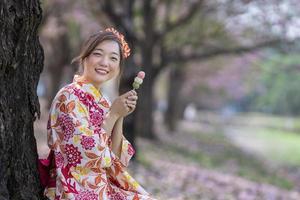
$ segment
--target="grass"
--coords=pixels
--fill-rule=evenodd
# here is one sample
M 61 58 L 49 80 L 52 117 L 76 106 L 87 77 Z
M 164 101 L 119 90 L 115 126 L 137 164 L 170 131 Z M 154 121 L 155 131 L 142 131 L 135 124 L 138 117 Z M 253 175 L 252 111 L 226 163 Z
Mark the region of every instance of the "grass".
M 188 138 L 194 142 L 198 142 L 198 149 L 193 149 L 181 144 L 180 140 L 175 139 L 170 141 L 162 141 L 146 148 L 144 147 L 141 153 L 146 155 L 147 151 L 152 151 L 152 157 L 155 156 L 155 159 L 168 159 L 176 162 L 180 161 L 188 163 L 192 162 L 198 164 L 203 167 L 219 171 L 225 173 L 234 174 L 256 182 L 267 183 L 286 189 L 292 189 L 293 187 L 292 183 L 285 178 L 277 174 L 276 171 L 272 171 L 260 160 L 254 156 L 246 153 L 234 145 L 221 133 L 215 133 L 187 132 L 183 132 L 187 140 Z M 145 158 L 137 158 L 148 167 L 149 167 L 149 162 L 145 161 Z
M 235 125 L 236 124 L 247 126 L 269 128 L 277 130 L 293 131 L 298 132 L 300 131 L 300 118 L 298 117 L 281 116 L 275 115 L 270 115 L 258 113 L 246 113 L 233 117 L 232 121 Z
M 270 129 L 271 128 L 261 128 L 255 131 L 248 130 L 244 128 L 244 130 L 239 133 L 236 137 L 249 138 L 243 142 L 243 139 L 239 140 L 238 144 L 242 146 L 245 145 L 244 142 L 248 142 L 259 144 L 261 145 L 251 147 L 251 145 L 249 150 L 258 153 L 267 159 L 279 165 L 284 165 L 298 167 L 300 166 L 300 136 L 298 133 L 286 131 Z

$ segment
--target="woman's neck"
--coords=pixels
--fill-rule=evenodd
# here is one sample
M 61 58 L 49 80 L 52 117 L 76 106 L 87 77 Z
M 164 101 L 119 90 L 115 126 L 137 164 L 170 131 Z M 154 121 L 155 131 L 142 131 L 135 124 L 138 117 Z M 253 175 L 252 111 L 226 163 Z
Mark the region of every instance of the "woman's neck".
M 83 75 L 80 75 L 78 79 L 83 82 L 92 84 L 96 89 L 100 91 L 101 85 L 101 84 L 94 83 L 93 81 L 92 81 L 87 77 Z

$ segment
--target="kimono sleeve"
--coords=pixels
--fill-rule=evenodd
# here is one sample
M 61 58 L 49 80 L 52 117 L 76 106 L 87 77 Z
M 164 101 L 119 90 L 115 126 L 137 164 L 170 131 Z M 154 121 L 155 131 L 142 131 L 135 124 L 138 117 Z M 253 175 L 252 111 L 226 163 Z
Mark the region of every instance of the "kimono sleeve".
M 122 164 L 123 167 L 128 167 L 129 163 L 129 162 L 135 153 L 135 151 L 133 147 L 129 141 L 123 135 L 122 139 L 121 152 L 120 157 L 118 157 L 112 152 L 113 157 L 115 162 L 118 161 Z M 104 98 L 108 107 L 112 106 L 111 105 L 111 102 L 108 97 L 104 96 L 106 97 Z M 112 149 L 111 140 L 111 136 L 109 139 L 109 145 L 110 149 Z
M 122 144 L 120 157 L 119 160 L 124 167 L 127 167 L 129 164 L 130 159 L 131 159 L 135 152 L 135 151 L 133 147 L 129 141 L 123 136 L 122 140 Z

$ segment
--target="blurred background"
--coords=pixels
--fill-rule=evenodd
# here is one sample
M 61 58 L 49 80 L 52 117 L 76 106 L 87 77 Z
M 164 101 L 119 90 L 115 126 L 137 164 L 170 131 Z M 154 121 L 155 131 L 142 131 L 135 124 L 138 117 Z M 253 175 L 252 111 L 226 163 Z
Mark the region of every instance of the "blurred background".
M 38 90 L 42 114 L 41 118 L 35 122 L 35 133 L 40 157 L 46 157 L 48 152 L 46 130 L 48 111 L 54 96 L 60 88 L 71 82 L 78 66 L 69 64 L 73 58 L 78 55 L 83 41 L 91 34 L 108 27 L 112 26 L 124 34 L 132 50 L 132 56 L 126 60 L 124 73 L 119 87 L 116 79 L 104 86 L 103 91 L 113 100 L 117 94 L 131 89 L 131 84 L 138 70 L 146 71 L 146 77 L 139 91 L 138 109 L 126 119 L 124 134 L 133 143 L 137 153 L 129 169 L 132 175 L 151 193 L 159 199 L 244 199 L 300 199 L 300 15 L 299 0 L 114 0 L 42 0 L 44 16 L 39 32 L 45 55 L 44 69 L 41 75 Z

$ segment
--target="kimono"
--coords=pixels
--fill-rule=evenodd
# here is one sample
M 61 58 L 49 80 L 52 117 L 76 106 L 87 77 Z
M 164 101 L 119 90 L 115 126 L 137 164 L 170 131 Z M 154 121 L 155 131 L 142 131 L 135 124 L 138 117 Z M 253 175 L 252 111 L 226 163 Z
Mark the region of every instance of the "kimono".
M 119 158 L 112 152 L 111 145 L 111 138 L 101 126 L 110 107 L 109 101 L 90 83 L 78 80 L 78 76 L 75 76 L 73 82 L 60 90 L 55 97 L 51 106 L 47 128 L 48 144 L 51 150 L 53 156 L 50 174 L 50 180 L 43 193 L 51 200 L 69 199 L 76 200 L 151 200 L 153 199 L 139 184 L 125 169 L 128 165 L 129 161 L 135 152 L 132 146 L 123 135 L 122 141 L 121 154 Z

